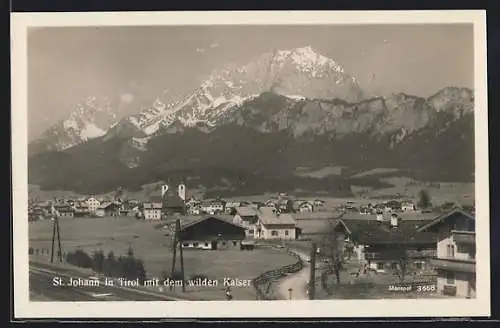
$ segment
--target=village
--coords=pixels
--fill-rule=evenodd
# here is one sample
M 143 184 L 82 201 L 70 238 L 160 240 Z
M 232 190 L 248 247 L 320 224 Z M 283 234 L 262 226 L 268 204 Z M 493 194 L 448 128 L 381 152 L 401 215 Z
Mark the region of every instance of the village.
M 345 283 L 348 294 L 350 286 L 361 284 L 368 279 L 382 285 L 386 292 L 399 293 L 402 298 L 411 291 L 424 290 L 431 292 L 416 297 L 425 297 L 431 294 L 444 297 L 475 298 L 475 226 L 474 207 L 448 203 L 437 206 L 423 206 L 418 199 L 390 200 L 370 203 L 348 200 L 334 207 L 322 199 L 303 199 L 283 193 L 258 201 L 188 198 L 186 185 L 181 183 L 174 187 L 164 184 L 157 193 L 144 200 L 124 199 L 122 192 L 108 198 L 91 196 L 72 199 L 31 200 L 29 206 L 29 221 L 41 221 L 55 217 L 73 220 L 95 220 L 114 217 L 156 222 L 165 232 L 165 236 L 174 236 L 176 221 L 180 222 L 181 247 L 187 251 L 252 250 L 263 245 L 292 250 L 307 263 L 311 261 L 310 248 L 314 244 L 318 269 L 318 290 L 322 290 L 324 298 L 341 297 L 341 288 Z M 337 284 L 328 282 L 329 275 L 336 279 Z M 310 282 L 302 280 L 304 287 Z

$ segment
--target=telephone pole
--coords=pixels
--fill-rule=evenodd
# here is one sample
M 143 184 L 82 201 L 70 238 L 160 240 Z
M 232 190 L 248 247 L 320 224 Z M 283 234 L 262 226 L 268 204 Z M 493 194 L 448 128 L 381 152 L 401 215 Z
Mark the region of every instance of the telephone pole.
M 57 237 L 58 249 L 58 254 L 59 262 L 63 262 L 62 254 L 62 250 L 60 236 L 59 216 L 53 205 L 52 206 L 52 216 L 53 226 L 52 237 L 51 258 L 51 263 L 55 262 L 54 261 L 54 256 L 55 240 Z
M 315 274 L 316 262 L 317 244 L 312 242 L 312 246 L 310 256 L 310 276 L 308 289 L 309 291 L 308 295 L 310 300 L 314 300 L 315 298 Z
M 180 270 L 182 282 L 182 292 L 185 292 L 185 282 L 184 263 L 183 258 L 182 239 L 180 235 L 180 219 L 177 219 L 176 222 L 174 237 L 173 248 L 173 258 L 171 271 L 171 275 L 172 279 L 174 279 L 176 264 L 176 254 L 177 246 L 179 246 L 180 266 Z

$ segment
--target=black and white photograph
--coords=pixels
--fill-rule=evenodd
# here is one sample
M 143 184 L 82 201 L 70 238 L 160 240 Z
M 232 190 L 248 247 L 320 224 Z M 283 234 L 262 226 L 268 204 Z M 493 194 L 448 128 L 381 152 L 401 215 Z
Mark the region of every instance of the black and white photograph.
M 389 12 L 326 12 L 316 15 L 306 12 L 162 13 L 91 13 L 13 14 L 13 164 L 15 297 L 18 311 L 28 316 L 62 316 L 234 316 L 432 316 L 489 314 L 489 230 L 485 12 L 478 11 L 430 12 L 399 15 Z M 123 301 L 138 302 L 124 308 Z

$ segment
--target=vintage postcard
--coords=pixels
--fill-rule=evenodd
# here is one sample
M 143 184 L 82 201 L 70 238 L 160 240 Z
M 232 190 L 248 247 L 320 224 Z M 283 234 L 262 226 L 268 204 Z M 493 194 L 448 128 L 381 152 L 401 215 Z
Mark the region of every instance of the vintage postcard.
M 153 318 L 394 317 L 469 317 L 490 315 L 489 202 L 485 11 L 304 12 L 190 12 L 12 13 L 12 94 L 15 317 L 23 318 L 149 317 Z

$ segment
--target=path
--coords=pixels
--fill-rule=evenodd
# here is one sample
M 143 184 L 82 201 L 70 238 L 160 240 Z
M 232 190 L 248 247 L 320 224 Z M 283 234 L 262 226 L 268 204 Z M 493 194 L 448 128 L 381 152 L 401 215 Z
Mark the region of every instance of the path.
M 280 299 L 284 299 L 288 300 L 290 297 L 289 290 L 291 287 L 292 291 L 291 300 L 305 300 L 309 299 L 306 291 L 307 287 L 307 283 L 309 279 L 310 269 L 310 263 L 307 261 L 309 257 L 303 253 L 295 250 L 291 250 L 295 253 L 300 256 L 303 261 L 303 267 L 300 271 L 285 278 L 281 281 L 278 287 L 278 292 Z

